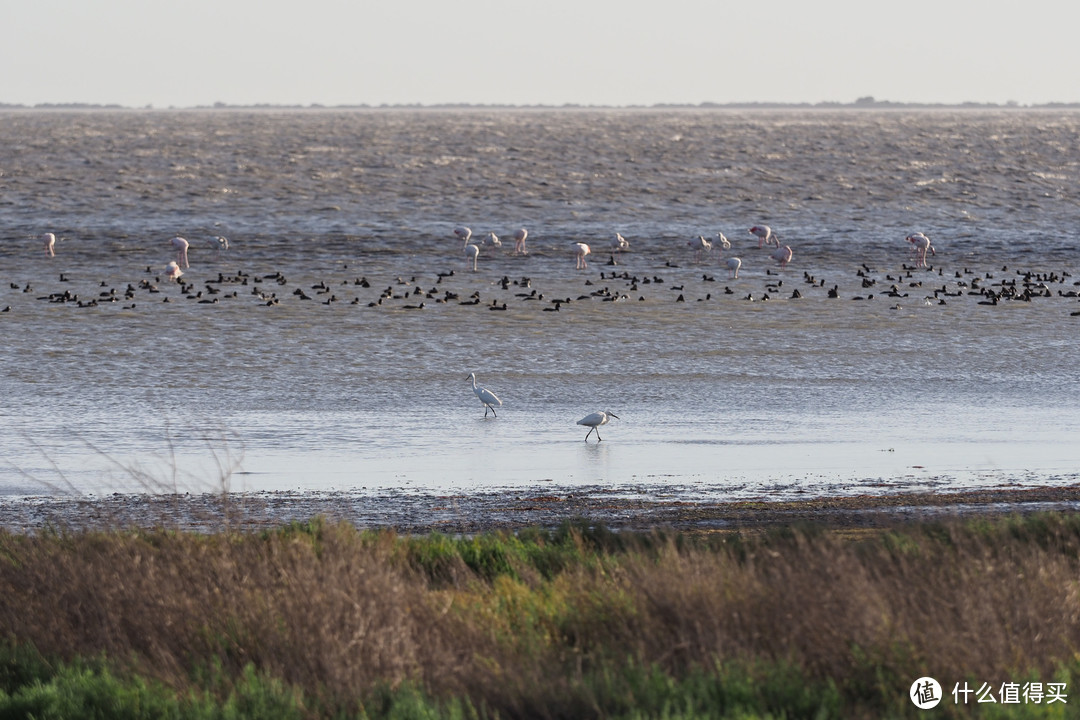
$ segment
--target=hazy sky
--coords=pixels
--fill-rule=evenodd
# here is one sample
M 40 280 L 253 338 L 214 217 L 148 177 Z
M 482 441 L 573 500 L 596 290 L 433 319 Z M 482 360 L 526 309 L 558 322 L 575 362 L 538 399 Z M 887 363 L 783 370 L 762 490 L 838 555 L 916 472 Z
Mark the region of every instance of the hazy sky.
M 859 0 L 537 0 L 179 0 L 0 0 L 0 103 L 115 103 L 127 106 L 181 107 L 213 104 L 349 104 L 454 103 L 631 105 L 635 104 L 766 101 L 793 102 L 852 101 L 861 96 L 905 102 L 1080 102 L 1080 4 L 1072 0 L 909 0 L 888 3 Z

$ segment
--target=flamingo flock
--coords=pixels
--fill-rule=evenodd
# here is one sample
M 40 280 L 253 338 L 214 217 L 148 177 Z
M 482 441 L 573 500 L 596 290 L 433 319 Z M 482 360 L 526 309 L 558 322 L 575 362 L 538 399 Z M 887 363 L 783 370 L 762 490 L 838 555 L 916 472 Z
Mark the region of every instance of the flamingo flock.
M 169 246 L 175 254 L 175 259 L 167 265 L 167 274 L 172 278 L 179 277 L 182 273 L 177 274 L 169 268 L 174 265 L 179 269 L 190 267 L 188 252 L 190 245 L 188 240 L 180 236 L 175 236 L 169 240 Z M 39 240 L 42 244 L 46 257 L 56 257 L 57 235 L 52 232 L 45 232 L 39 236 Z M 210 241 L 210 246 L 216 257 L 220 258 L 222 253 L 228 250 L 229 242 L 227 238 L 222 236 L 213 236 Z
M 737 280 L 744 264 L 742 258 L 724 255 L 733 247 L 731 241 L 721 232 L 715 232 L 715 242 L 704 235 L 697 235 L 687 243 L 693 251 L 693 263 L 701 263 L 716 248 L 719 260 L 718 264 L 727 270 L 729 279 Z M 452 232 L 461 241 L 468 269 L 478 272 L 481 247 L 499 250 L 504 245 L 495 231 L 487 231 L 482 241 L 477 241 L 470 227 L 462 225 L 454 228 Z M 769 225 L 752 225 L 747 232 L 757 238 L 759 249 L 774 247 L 769 256 L 782 272 L 792 261 L 794 253 L 790 245 L 782 244 L 779 236 Z M 182 274 L 184 269 L 190 268 L 189 252 L 190 242 L 179 234 L 168 240 L 176 258 L 166 266 L 166 276 L 176 281 Z M 928 255 L 937 255 L 929 237 L 922 232 L 913 232 L 904 238 L 909 244 L 917 268 L 928 268 Z M 593 252 L 588 242 L 571 242 L 571 250 L 575 260 L 575 269 L 584 270 L 589 268 L 587 257 Z M 615 232 L 610 242 L 612 256 L 609 265 L 616 265 L 615 253 L 621 258 L 630 248 L 630 242 L 619 232 Z M 513 256 L 529 255 L 525 243 L 529 231 L 522 227 L 512 233 L 514 243 Z M 46 232 L 39 236 L 47 257 L 54 257 L 57 239 L 54 232 Z M 229 247 L 229 240 L 222 236 L 214 236 L 211 241 L 215 256 L 220 257 Z
M 740 257 L 724 256 L 725 252 L 731 250 L 733 243 L 721 232 L 715 232 L 716 240 L 710 240 L 704 235 L 697 235 L 687 243 L 694 253 L 692 262 L 701 264 L 714 249 L 718 249 L 719 264 L 728 270 L 730 280 L 738 279 L 744 261 Z M 758 249 L 773 248 L 768 257 L 777 263 L 779 270 L 784 271 L 792 261 L 795 254 L 790 244 L 781 244 L 780 236 L 769 225 L 752 225 L 747 232 L 758 239 Z M 906 236 L 916 260 L 916 267 L 928 267 L 927 255 L 937 255 L 928 236 L 921 232 L 916 232 Z M 453 234 L 464 243 L 466 258 L 473 271 L 477 271 L 480 247 L 473 238 L 472 230 L 466 226 L 460 226 L 453 229 Z M 575 269 L 582 270 L 589 268 L 587 256 L 593 253 L 589 244 L 578 241 L 571 244 L 572 253 L 575 259 Z M 611 253 L 610 266 L 619 264 L 615 259 L 616 253 L 621 258 L 630 248 L 630 243 L 620 232 L 616 232 L 610 241 Z M 526 255 L 525 242 L 528 232 L 524 227 L 514 231 L 514 255 Z M 502 248 L 502 242 L 494 232 L 488 231 L 482 246 L 497 249 Z M 182 253 L 178 251 L 178 263 L 183 263 Z
M 458 226 L 453 229 L 453 234 L 464 243 L 463 249 L 468 263 L 470 263 L 473 271 L 477 271 L 480 252 L 480 247 L 473 238 L 472 229 L 466 226 Z M 514 243 L 513 255 L 529 255 L 526 247 L 527 229 L 519 228 L 513 233 Z M 488 231 L 482 242 L 482 246 L 500 250 L 503 244 L 498 235 L 492 231 Z

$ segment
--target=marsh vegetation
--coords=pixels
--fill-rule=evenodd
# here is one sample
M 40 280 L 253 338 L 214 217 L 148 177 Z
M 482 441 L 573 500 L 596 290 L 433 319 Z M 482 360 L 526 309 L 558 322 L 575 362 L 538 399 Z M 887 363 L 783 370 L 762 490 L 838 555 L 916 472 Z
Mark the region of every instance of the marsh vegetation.
M 935 712 L 942 716 L 1055 717 L 1075 716 L 1074 703 L 957 704 L 949 694 L 955 683 L 1070 683 L 1080 667 L 1080 515 L 1041 515 L 902 526 L 858 534 L 811 527 L 738 534 L 615 533 L 584 525 L 466 537 L 410 537 L 314 520 L 269 531 L 202 533 L 155 530 L 0 534 L 1 717 L 211 717 L 472 718 L 909 717 L 919 713 L 907 697 L 913 679 L 929 675 L 941 681 L 946 698 Z

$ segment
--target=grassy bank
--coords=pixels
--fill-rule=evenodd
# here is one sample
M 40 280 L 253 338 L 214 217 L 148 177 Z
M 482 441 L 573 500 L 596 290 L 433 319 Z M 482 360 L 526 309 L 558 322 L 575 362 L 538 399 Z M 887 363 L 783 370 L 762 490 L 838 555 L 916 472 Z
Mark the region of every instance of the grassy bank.
M 930 713 L 943 717 L 1080 717 L 1072 680 L 1080 671 L 1080 515 L 1048 515 L 908 526 L 854 538 L 815 528 L 746 535 L 617 534 L 577 527 L 457 539 L 438 535 L 413 539 L 314 521 L 269 532 L 206 534 L 154 531 L 0 536 L 0 717 L 319 717 L 468 718 L 913 717 L 921 714 L 908 698 L 909 686 L 922 675 L 939 679 L 946 699 Z M 1003 683 L 1065 683 L 1066 702 L 1004 702 Z M 951 692 L 956 683 L 990 687 L 998 703 L 956 703 Z

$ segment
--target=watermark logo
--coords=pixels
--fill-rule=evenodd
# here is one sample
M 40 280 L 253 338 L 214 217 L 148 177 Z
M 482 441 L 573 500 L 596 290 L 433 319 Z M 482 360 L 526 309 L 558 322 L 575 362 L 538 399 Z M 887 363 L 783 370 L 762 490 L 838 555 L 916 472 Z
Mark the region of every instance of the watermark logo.
M 928 709 L 936 707 L 942 701 L 942 688 L 939 682 L 933 678 L 929 677 L 921 677 L 912 684 L 909 695 L 913 703 L 920 709 Z
M 954 705 L 961 705 L 989 703 L 1000 704 L 1042 704 L 1049 705 L 1057 703 L 1068 704 L 1067 684 L 1063 682 L 1028 681 L 1023 683 L 1012 681 L 1002 682 L 999 687 L 985 681 L 974 685 L 966 681 L 957 681 L 951 691 Z M 925 676 L 916 680 L 910 687 L 909 696 L 913 704 L 920 709 L 932 709 L 944 700 L 941 683 L 931 677 Z

